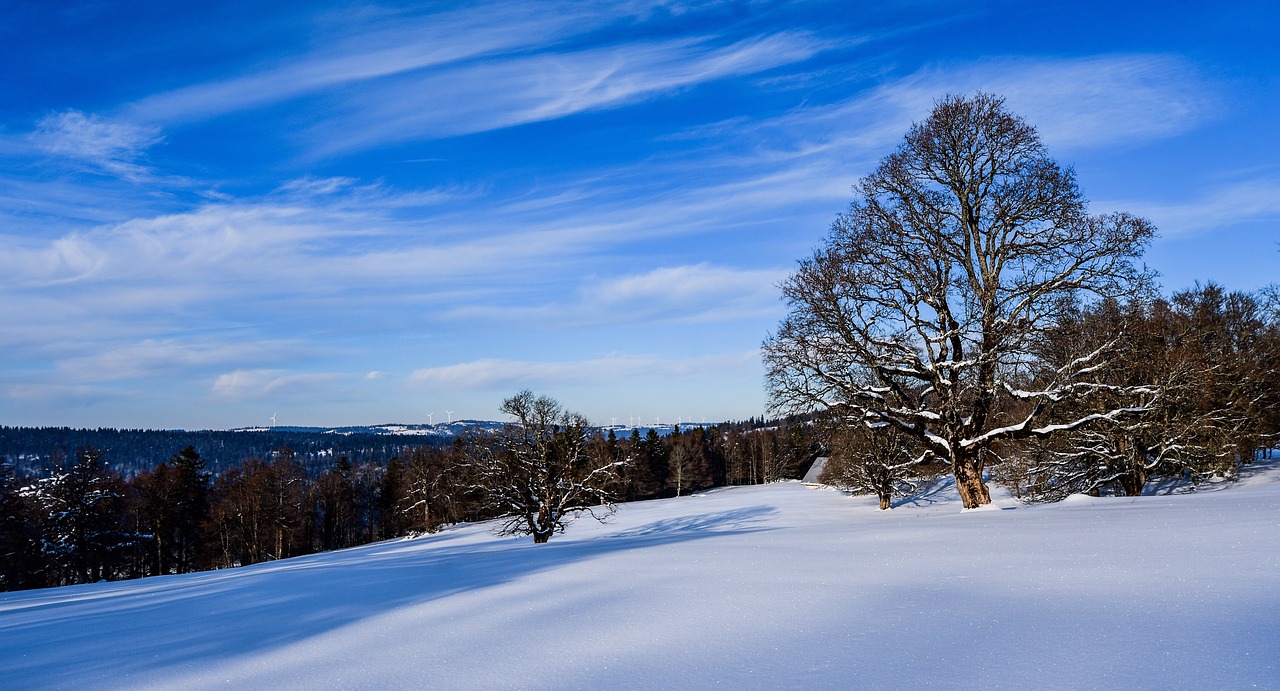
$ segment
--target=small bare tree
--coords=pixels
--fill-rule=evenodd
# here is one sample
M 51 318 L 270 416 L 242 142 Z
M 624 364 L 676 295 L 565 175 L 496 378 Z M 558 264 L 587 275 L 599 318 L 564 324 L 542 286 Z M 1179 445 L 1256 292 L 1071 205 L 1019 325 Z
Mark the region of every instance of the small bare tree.
M 1086 376 L 1109 356 L 1107 347 L 1080 353 L 1048 379 L 1029 385 L 1030 348 L 1057 319 L 1062 305 L 1078 295 L 1117 296 L 1129 293 L 1145 276 L 1133 264 L 1155 233 L 1149 221 L 1124 213 L 1089 215 L 1072 171 L 1049 158 L 1034 128 L 1005 110 L 1002 98 L 981 93 L 971 98 L 953 96 L 941 99 L 925 122 L 914 124 L 900 147 L 855 187 L 856 199 L 834 224 L 825 242 L 781 287 L 791 312 L 762 348 L 774 408 L 796 412 L 840 407 L 854 424 L 888 425 L 917 440 L 929 454 L 949 464 L 966 509 L 991 501 L 982 473 L 994 447 L 1004 442 L 1042 437 L 1125 414 L 1141 404 L 1128 401 L 1114 408 L 1059 422 L 1048 419 L 1054 408 L 1098 390 Z
M 475 481 L 475 489 L 486 497 L 494 510 L 506 517 L 499 530 L 500 534 L 533 536 L 535 543 L 545 543 L 579 513 L 586 512 L 598 520 L 604 520 L 613 510 L 612 497 L 609 491 L 623 462 L 598 458 L 589 453 L 588 421 L 580 414 L 567 411 L 554 399 L 525 390 L 503 401 L 501 411 L 516 418 L 500 432 L 474 436 L 469 446 L 469 459 L 465 464 Z
M 895 428 L 886 425 L 875 428 L 862 425 L 840 427 L 832 431 L 830 443 L 830 456 L 819 477 L 819 482 L 861 493 L 872 493 L 878 497 L 880 510 L 890 509 L 893 495 L 915 492 L 927 454 L 921 454 L 911 448 L 912 439 Z

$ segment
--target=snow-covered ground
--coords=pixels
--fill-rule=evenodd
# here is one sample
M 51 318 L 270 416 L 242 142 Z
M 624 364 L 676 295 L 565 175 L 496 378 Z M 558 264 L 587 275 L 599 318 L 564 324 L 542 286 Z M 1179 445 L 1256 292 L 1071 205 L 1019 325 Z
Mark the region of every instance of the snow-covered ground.
M 0 686 L 7 688 L 664 688 L 1216 688 L 1280 687 L 1280 466 L 1251 468 L 1242 481 L 1224 489 L 1187 495 L 1095 499 L 1076 496 L 1058 505 L 1027 507 L 1001 495 L 991 509 L 963 512 L 947 487 L 884 513 L 872 499 L 792 483 L 718 490 L 687 498 L 623 505 L 607 526 L 583 519 L 546 545 L 490 535 L 484 526 L 462 526 L 434 535 L 233 570 L 0 595 Z

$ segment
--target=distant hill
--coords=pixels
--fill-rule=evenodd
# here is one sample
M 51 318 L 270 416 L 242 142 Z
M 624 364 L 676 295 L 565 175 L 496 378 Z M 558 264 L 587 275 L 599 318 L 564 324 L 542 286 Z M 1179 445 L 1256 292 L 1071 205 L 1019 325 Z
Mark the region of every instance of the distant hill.
M 399 425 L 341 428 L 284 427 L 189 431 L 185 430 L 97 429 L 0 427 L 0 455 L 14 460 L 20 471 L 38 474 L 58 465 L 82 448 L 102 449 L 107 463 L 128 476 L 159 465 L 189 445 L 195 448 L 215 474 L 252 458 L 270 458 L 287 447 L 310 472 L 322 472 L 343 456 L 354 463 L 384 463 L 409 448 L 425 445 L 446 445 L 468 426 L 460 422 L 431 426 Z M 470 426 L 493 427 L 500 423 L 474 423 Z
M 20 471 L 38 475 L 72 457 L 81 448 L 94 448 L 104 451 L 107 463 L 129 476 L 158 465 L 188 446 L 195 447 L 211 470 L 217 473 L 237 465 L 250 458 L 270 458 L 283 449 L 290 449 L 310 472 L 324 472 L 342 455 L 353 463 L 384 463 L 410 448 L 423 445 L 442 446 L 452 443 L 453 439 L 471 429 L 500 430 L 504 422 L 482 420 L 457 420 L 449 422 L 429 424 L 393 423 L 363 426 L 329 427 L 286 426 L 240 428 L 229 430 L 159 430 L 102 428 L 80 429 L 65 427 L 0 427 L 0 457 L 12 458 Z M 662 437 L 673 432 L 675 424 L 636 426 L 642 435 L 652 428 Z M 603 434 L 612 429 L 618 437 L 630 436 L 632 426 L 614 425 L 600 428 Z M 696 423 L 679 426 L 683 429 L 711 424 Z

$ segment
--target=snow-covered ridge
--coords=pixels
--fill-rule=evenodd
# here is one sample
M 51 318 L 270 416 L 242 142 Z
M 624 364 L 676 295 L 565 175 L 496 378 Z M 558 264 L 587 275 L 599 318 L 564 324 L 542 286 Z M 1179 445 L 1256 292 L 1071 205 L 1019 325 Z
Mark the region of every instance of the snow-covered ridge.
M 431 423 L 392 423 L 362 426 L 326 427 L 294 426 L 256 427 L 234 428 L 233 432 L 298 432 L 318 434 L 363 434 L 409 436 L 429 436 L 452 437 L 477 428 L 489 430 L 500 429 L 505 423 L 500 421 L 480 420 L 458 420 L 453 422 Z M 625 436 L 636 430 L 643 434 L 652 429 L 661 436 L 667 436 L 677 428 L 685 431 L 697 427 L 710 427 L 719 423 L 689 423 L 631 424 L 600 425 L 593 428 L 605 433 L 612 431 L 619 437 Z
M 335 427 L 291 426 L 266 427 L 262 426 L 238 428 L 229 431 L 240 432 L 296 432 L 316 434 L 337 434 L 341 435 L 362 434 L 408 436 L 455 436 L 468 430 L 477 428 L 486 429 L 496 429 L 502 426 L 503 422 L 478 420 L 460 420 L 451 422 L 414 424 L 396 423 Z
M 1271 460 L 1246 467 L 1242 480 L 1175 496 L 1076 498 L 1056 505 L 1026 506 L 995 490 L 991 509 L 961 512 L 953 487 L 944 481 L 889 511 L 878 511 L 875 500 L 793 482 L 719 489 L 683 498 L 621 505 L 610 524 L 581 520 L 546 545 L 491 535 L 491 525 L 461 525 L 430 535 L 229 570 L 0 595 L 0 678 L 6 688 L 661 688 L 1213 688 L 1276 687 L 1280 680 L 1280 467 Z

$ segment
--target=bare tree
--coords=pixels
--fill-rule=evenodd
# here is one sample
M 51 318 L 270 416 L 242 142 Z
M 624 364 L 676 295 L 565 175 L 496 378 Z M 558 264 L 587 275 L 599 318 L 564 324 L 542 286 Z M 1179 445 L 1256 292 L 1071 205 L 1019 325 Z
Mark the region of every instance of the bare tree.
M 1079 295 L 1114 296 L 1126 294 L 1145 278 L 1133 264 L 1155 233 L 1149 221 L 1124 213 L 1090 216 L 1073 174 L 1048 157 L 1034 128 L 1005 109 L 1002 98 L 980 93 L 971 98 L 948 96 L 939 102 L 925 122 L 914 124 L 898 149 L 855 187 L 856 199 L 834 224 L 825 242 L 781 287 L 791 312 L 762 348 L 774 408 L 795 411 L 840 407 L 851 412 L 850 422 L 891 426 L 918 440 L 927 453 L 949 463 L 966 509 L 990 502 L 982 471 L 994 446 L 1005 441 L 1044 437 L 1142 407 L 1135 402 L 1050 425 L 1049 414 L 1060 403 L 1094 393 L 1098 385 L 1085 377 L 1107 357 L 1108 348 L 1084 352 L 1037 386 L 1027 384 L 1032 345 L 1056 320 L 1063 305 Z
M 525 390 L 503 401 L 501 411 L 515 418 L 515 422 L 496 434 L 479 434 L 471 440 L 468 468 L 476 483 L 475 489 L 486 496 L 493 508 L 506 518 L 499 529 L 499 534 L 532 535 L 535 543 L 545 543 L 579 513 L 586 512 L 601 521 L 613 510 L 609 486 L 617 480 L 615 473 L 624 463 L 606 458 L 598 458 L 589 453 L 588 421 L 580 414 L 567 411 L 554 399 Z
M 906 494 L 917 490 L 917 480 L 924 479 L 924 454 L 917 453 L 912 447 L 912 438 L 890 425 L 874 428 L 863 425 L 839 427 L 831 433 L 830 456 L 819 477 L 820 482 L 860 493 L 872 493 L 878 497 L 880 510 L 890 509 L 892 497 L 896 494 Z
M 211 513 L 211 522 L 222 551 L 223 565 L 246 564 L 285 558 L 294 554 L 305 517 L 304 504 L 307 480 L 305 473 L 289 449 L 284 449 L 269 463 L 260 459 L 249 459 L 217 478 L 214 488 L 215 501 Z
M 1274 414 L 1280 398 L 1272 384 L 1280 351 L 1280 330 L 1268 323 L 1257 299 L 1246 293 L 1229 293 L 1213 283 L 1175 294 L 1171 302 L 1155 298 L 1121 305 L 1107 300 L 1084 311 L 1046 335 L 1044 359 L 1051 362 L 1066 357 L 1067 346 L 1122 333 L 1118 355 L 1092 374 L 1098 381 L 1122 385 L 1144 382 L 1156 383 L 1160 392 L 1140 415 L 1107 421 L 1062 438 L 1047 440 L 1028 450 L 1034 461 L 1022 480 L 1033 499 L 1054 500 L 1073 492 L 1112 492 L 1138 496 L 1152 476 L 1181 477 L 1197 482 L 1209 476 L 1235 477 L 1239 467 L 1274 439 Z M 1119 404 L 1122 400 L 1108 393 L 1086 402 L 1094 411 Z M 1089 408 L 1077 406 L 1066 411 L 1075 416 Z
M 434 447 L 420 446 L 407 452 L 404 461 L 405 483 L 405 494 L 395 510 L 405 515 L 415 532 L 432 532 L 448 521 L 444 507 L 449 501 L 447 482 L 451 460 L 446 450 Z

